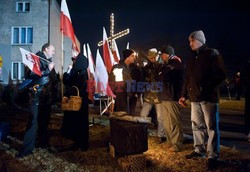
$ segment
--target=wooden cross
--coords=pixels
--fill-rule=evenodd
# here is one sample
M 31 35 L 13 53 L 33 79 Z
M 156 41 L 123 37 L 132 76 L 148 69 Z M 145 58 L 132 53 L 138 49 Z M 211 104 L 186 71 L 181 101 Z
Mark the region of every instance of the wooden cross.
M 122 31 L 115 34 L 114 33 L 114 16 L 113 12 L 110 16 L 110 37 L 108 38 L 108 42 L 111 42 L 110 47 L 112 51 L 113 47 L 113 41 L 111 40 L 114 40 L 124 36 L 128 34 L 130 30 L 128 29 Z M 103 45 L 103 41 L 100 41 L 98 44 L 98 46 L 102 46 Z

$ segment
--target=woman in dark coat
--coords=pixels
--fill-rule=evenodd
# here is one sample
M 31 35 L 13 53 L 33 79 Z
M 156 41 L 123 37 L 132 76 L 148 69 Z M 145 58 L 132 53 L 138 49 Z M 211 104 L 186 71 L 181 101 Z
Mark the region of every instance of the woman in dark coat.
M 88 104 L 87 83 L 88 77 L 87 72 L 88 62 L 87 58 L 80 54 L 75 58 L 77 59 L 73 59 L 73 68 L 67 72 L 65 72 L 63 78 L 63 82 L 66 87 L 66 91 L 64 96 L 68 97 L 69 99 L 70 95 L 76 95 L 77 93 L 76 89 L 71 86 L 75 86 L 78 87 L 80 93 L 80 97 L 82 97 L 82 105 L 80 110 L 78 111 L 64 111 L 64 117 L 62 126 L 61 131 L 62 136 L 66 138 L 71 139 L 75 142 L 74 147 L 75 148 L 79 148 L 83 151 L 86 151 L 89 147 L 89 141 L 88 143 L 89 135 L 88 110 Z

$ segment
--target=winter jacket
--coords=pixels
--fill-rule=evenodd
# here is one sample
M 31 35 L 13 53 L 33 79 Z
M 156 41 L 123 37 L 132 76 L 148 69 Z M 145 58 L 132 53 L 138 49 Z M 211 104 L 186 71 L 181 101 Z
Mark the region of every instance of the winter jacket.
M 135 88 L 135 91 L 133 88 L 131 91 L 130 87 L 132 82 L 134 82 L 135 85 L 137 81 L 142 81 L 142 72 L 140 68 L 134 64 L 130 64 L 129 67 L 125 64 L 126 63 L 121 62 L 118 64 L 114 65 L 111 72 L 109 76 L 109 81 L 112 89 L 114 93 L 118 91 L 118 92 L 122 92 L 121 91 L 118 87 L 116 83 L 121 84 L 122 84 L 122 88 L 121 86 L 123 92 L 130 92 L 130 95 L 132 95 L 137 92 Z M 118 69 L 118 70 L 122 70 L 122 81 L 118 81 L 117 83 L 115 73 L 114 71 Z
M 150 84 L 150 89 L 145 88 L 144 99 L 146 102 L 155 104 L 156 103 L 160 103 L 159 99 L 158 98 L 158 91 L 156 89 L 156 82 L 157 82 L 155 78 L 157 70 L 160 65 L 161 64 L 155 63 L 153 63 L 149 62 L 143 69 L 143 74 L 144 82 Z
M 48 105 L 52 104 L 52 101 L 54 97 L 56 94 L 55 89 L 57 85 L 56 78 L 56 73 L 54 69 L 51 72 L 49 69 L 49 65 L 48 67 L 49 62 L 46 61 L 51 61 L 51 60 L 46 58 L 45 54 L 43 52 L 39 52 L 35 54 L 40 57 L 40 68 L 42 75 L 43 76 L 40 76 L 29 70 L 27 71 L 26 76 L 27 79 L 31 79 L 33 81 L 28 85 L 29 89 L 30 104 L 41 105 Z
M 219 86 L 226 78 L 226 74 L 224 64 L 222 57 L 216 49 L 209 48 L 205 45 L 201 46 L 195 53 L 194 51 L 194 56 L 188 59 L 185 79 L 183 86 L 181 95 L 185 97 L 188 93 L 189 98 L 191 102 L 195 102 L 208 101 L 213 103 L 217 103 L 219 99 Z
M 157 75 L 156 78 L 158 81 L 163 83 L 163 87 L 162 92 L 159 92 L 158 95 L 160 101 L 176 101 L 179 99 L 181 92 L 183 77 L 183 66 L 179 57 L 175 56 L 173 56 L 165 63 L 160 67 L 156 74 Z
M 72 88 L 72 86 L 76 86 L 79 90 L 80 98 L 81 96 L 83 100 L 87 100 L 88 95 L 87 92 L 87 87 L 88 73 L 87 75 L 88 62 L 87 58 L 80 54 L 79 53 L 76 60 L 70 73 L 65 72 L 63 78 L 63 82 L 66 87 L 65 97 L 69 97 L 72 95 L 77 95 L 77 93 L 76 89 Z
M 134 98 L 137 92 L 137 87 L 136 85 L 138 80 L 143 78 L 142 77 L 141 71 L 139 67 L 133 64 L 130 64 L 129 67 L 123 62 L 121 60 L 120 63 L 113 66 L 112 70 L 109 76 L 109 83 L 113 92 L 116 96 L 115 111 L 124 111 L 131 112 L 131 110 L 128 104 L 129 103 L 130 104 L 131 103 L 129 99 Z M 122 78 L 119 78 L 118 75 L 122 75 Z M 122 79 L 118 82 L 117 79 Z

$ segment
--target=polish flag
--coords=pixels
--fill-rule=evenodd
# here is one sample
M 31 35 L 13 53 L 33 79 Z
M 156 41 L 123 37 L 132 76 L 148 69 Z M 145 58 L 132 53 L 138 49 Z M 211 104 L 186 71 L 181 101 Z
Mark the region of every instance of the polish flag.
M 112 40 L 112 48 L 113 46 L 112 52 L 115 62 L 115 63 L 119 63 L 120 59 L 119 51 L 115 40 Z
M 94 67 L 94 62 L 92 54 L 90 48 L 89 44 L 87 44 L 87 55 L 89 64 L 89 68 L 90 72 L 94 75 L 95 74 Z
M 75 36 L 74 31 L 71 20 L 67 5 L 66 0 L 62 0 L 61 3 L 61 10 L 60 25 L 60 29 L 63 34 L 71 39 L 72 43 L 72 48 L 75 52 L 74 51 L 74 55 L 78 54 L 76 52 L 80 53 L 80 50 L 78 46 L 77 45 L 76 37 Z
M 36 74 L 40 76 L 42 76 L 42 74 L 40 68 L 40 59 L 38 58 L 42 58 L 22 48 L 20 48 L 20 49 L 22 56 L 22 60 L 23 64 L 24 64 L 32 71 Z
M 95 68 L 97 80 L 98 80 L 98 85 L 103 85 L 100 87 L 104 89 L 100 90 L 102 92 L 106 95 L 113 97 L 116 97 L 112 91 L 108 83 L 108 74 L 106 68 L 104 64 L 101 56 L 99 52 L 99 49 L 97 49 L 96 60 L 96 68 Z
M 108 42 L 108 40 L 105 28 L 103 26 L 103 54 L 104 60 L 108 73 L 110 73 L 112 69 L 112 67 L 114 64 L 115 63 L 114 58 L 111 52 Z

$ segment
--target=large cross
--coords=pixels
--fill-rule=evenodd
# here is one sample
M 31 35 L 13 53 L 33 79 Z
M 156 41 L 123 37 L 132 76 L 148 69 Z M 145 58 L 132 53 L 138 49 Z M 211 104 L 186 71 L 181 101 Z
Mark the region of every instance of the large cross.
M 113 12 L 110 16 L 110 37 L 108 38 L 108 42 L 111 42 L 110 47 L 112 51 L 113 48 L 113 44 L 112 40 L 114 40 L 124 36 L 128 34 L 129 33 L 129 29 L 124 30 L 115 34 L 114 33 L 114 16 Z M 100 41 L 98 44 L 98 46 L 102 46 L 103 45 L 103 41 Z

